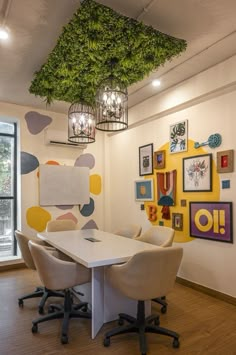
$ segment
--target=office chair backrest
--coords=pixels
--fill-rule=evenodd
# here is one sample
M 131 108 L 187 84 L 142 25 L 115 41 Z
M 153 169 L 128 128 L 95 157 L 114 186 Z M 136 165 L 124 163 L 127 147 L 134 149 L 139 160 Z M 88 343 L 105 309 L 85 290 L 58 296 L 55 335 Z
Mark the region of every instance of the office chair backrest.
M 60 290 L 69 288 L 79 284 L 86 283 L 90 281 L 90 275 L 91 271 L 87 268 L 82 265 L 78 264 L 74 262 L 70 262 L 61 260 L 56 257 L 57 253 L 58 252 L 54 251 L 48 250 L 41 246 L 30 241 L 29 246 L 36 268 L 42 283 L 47 288 L 51 290 Z
M 174 247 L 170 248 L 158 248 L 155 250 L 148 250 L 140 252 L 131 257 L 126 263 L 112 266 L 107 268 L 107 276 L 112 285 L 120 290 L 125 295 L 133 299 L 140 300 L 149 300 L 166 294 L 173 288 L 182 257 L 183 253 L 183 249 L 179 247 Z
M 141 234 L 142 228 L 140 225 L 134 224 L 129 224 L 115 231 L 114 234 L 130 238 L 135 238 L 139 236 Z
M 168 247 L 172 245 L 174 238 L 175 231 L 172 228 L 163 226 L 153 226 L 139 237 L 135 239 L 152 244 L 163 247 Z
M 17 230 L 15 232 L 15 236 L 19 247 L 22 255 L 22 257 L 27 267 L 30 269 L 36 270 L 36 267 L 32 257 L 31 254 L 28 244 L 29 240 L 36 241 L 35 238 L 30 237 L 25 235 L 21 232 Z
M 73 220 L 69 219 L 63 219 L 59 220 L 60 219 L 56 220 L 52 220 L 47 223 L 46 230 L 48 232 L 64 231 L 71 230 L 75 230 L 76 228 L 76 224 Z

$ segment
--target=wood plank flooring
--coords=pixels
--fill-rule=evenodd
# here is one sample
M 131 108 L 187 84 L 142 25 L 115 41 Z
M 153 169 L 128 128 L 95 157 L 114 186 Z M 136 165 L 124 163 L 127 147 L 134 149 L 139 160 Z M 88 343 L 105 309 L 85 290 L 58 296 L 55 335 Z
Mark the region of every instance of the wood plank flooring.
M 126 355 L 140 355 L 139 346 L 136 334 L 129 334 L 116 337 L 111 340 L 111 345 L 107 349 L 103 345 L 103 336 L 105 332 L 113 327 L 116 323 L 114 322 L 104 325 L 95 340 L 90 339 L 90 320 L 72 319 L 70 323 L 69 336 L 69 343 L 65 345 L 60 344 L 60 320 L 50 321 L 39 325 L 39 331 L 36 335 L 31 333 L 31 320 L 38 317 L 37 311 L 38 299 L 25 300 L 23 309 L 18 307 L 18 297 L 33 290 L 35 286 L 40 285 L 36 272 L 26 269 L 15 270 L 0 272 L 0 298 L 1 302 L 0 321 L 0 355 L 7 355 Z M 180 334 L 180 349 L 172 349 L 172 342 L 169 338 L 159 335 L 151 334 L 147 335 L 149 355 L 166 355 L 170 354 L 183 355 L 203 355 L 207 354 L 222 355 L 236 355 L 236 309 L 234 305 L 226 303 L 182 285 L 176 284 L 174 290 L 168 296 L 169 307 L 167 313 L 160 316 L 161 325 L 176 331 Z M 160 306 L 153 302 L 153 312 L 160 313 Z

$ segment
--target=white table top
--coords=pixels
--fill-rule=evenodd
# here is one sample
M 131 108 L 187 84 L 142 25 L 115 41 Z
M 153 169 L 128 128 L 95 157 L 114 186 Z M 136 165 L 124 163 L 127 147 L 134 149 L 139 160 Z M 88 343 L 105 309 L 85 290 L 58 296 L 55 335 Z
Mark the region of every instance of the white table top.
M 86 230 L 76 230 L 70 231 L 50 232 L 38 233 L 39 238 L 46 241 L 51 245 L 71 257 L 78 262 L 89 268 L 125 262 L 131 257 L 138 252 L 145 250 L 155 249 L 160 247 L 151 244 L 116 235 L 114 234 L 94 229 L 88 229 Z M 92 242 L 85 239 L 87 238 L 95 238 L 99 240 L 98 242 Z

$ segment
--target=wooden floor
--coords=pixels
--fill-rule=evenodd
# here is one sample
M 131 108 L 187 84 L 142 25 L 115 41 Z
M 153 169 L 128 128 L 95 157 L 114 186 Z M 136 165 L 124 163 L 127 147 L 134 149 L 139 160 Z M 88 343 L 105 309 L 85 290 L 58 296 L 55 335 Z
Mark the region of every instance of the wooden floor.
M 31 334 L 31 321 L 38 316 L 37 311 L 38 298 L 25 301 L 24 308 L 19 308 L 17 299 L 24 294 L 32 291 L 39 283 L 36 273 L 27 269 L 4 271 L 0 273 L 0 298 L 1 302 L 0 323 L 0 355 L 77 355 L 81 354 L 88 355 L 140 355 L 139 346 L 136 334 L 118 336 L 112 339 L 110 347 L 104 349 L 103 342 L 103 336 L 106 331 L 116 324 L 114 322 L 104 325 L 95 340 L 90 339 L 90 320 L 71 319 L 69 335 L 69 344 L 61 345 L 60 340 L 60 319 L 40 324 L 38 334 Z M 168 296 L 169 307 L 166 314 L 161 316 L 161 325 L 180 333 L 180 349 L 173 349 L 171 340 L 164 336 L 152 334 L 147 335 L 148 345 L 148 355 L 171 354 L 181 355 L 214 354 L 230 355 L 236 354 L 236 311 L 235 306 L 216 299 L 176 283 L 175 289 Z M 160 313 L 160 307 L 153 302 L 153 312 Z

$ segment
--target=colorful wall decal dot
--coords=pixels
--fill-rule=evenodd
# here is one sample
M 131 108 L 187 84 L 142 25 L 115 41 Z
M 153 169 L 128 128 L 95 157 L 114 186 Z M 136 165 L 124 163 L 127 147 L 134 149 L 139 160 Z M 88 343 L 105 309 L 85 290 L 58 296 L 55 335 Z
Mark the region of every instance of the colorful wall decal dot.
M 81 215 L 85 217 L 90 216 L 94 211 L 94 201 L 91 197 L 90 200 L 89 204 L 87 204 L 83 205 L 83 206 L 80 211 Z
M 60 165 L 57 161 L 51 160 L 48 161 L 44 164 L 51 165 Z
M 67 213 L 56 218 L 58 220 L 65 219 L 69 219 L 73 220 L 76 224 L 78 223 L 78 219 L 70 212 Z
M 95 163 L 95 159 L 93 155 L 88 153 L 87 153 L 79 156 L 76 160 L 74 166 L 87 167 L 90 169 L 92 169 L 94 167 Z
M 46 226 L 48 221 L 51 220 L 51 215 L 49 212 L 42 208 L 38 206 L 35 206 L 28 208 L 26 212 L 26 220 L 28 225 L 32 228 L 39 232 L 41 232 L 45 230 Z
M 97 174 L 94 174 L 90 176 L 90 192 L 93 194 L 97 195 L 101 193 L 102 185 L 101 176 Z
M 90 220 L 81 228 L 82 230 L 87 229 L 99 229 L 95 221 L 94 220 Z
M 57 205 L 54 207 L 58 207 L 56 208 L 63 210 L 71 209 L 75 206 L 73 205 Z
M 21 152 L 21 174 L 27 174 L 35 170 L 39 166 L 39 162 L 37 158 L 33 155 L 29 153 L 25 152 Z
M 52 122 L 52 118 L 48 116 L 44 115 L 41 114 L 35 111 L 30 111 L 25 114 L 25 118 L 28 129 L 31 134 L 35 135 L 39 133 L 48 126 Z

